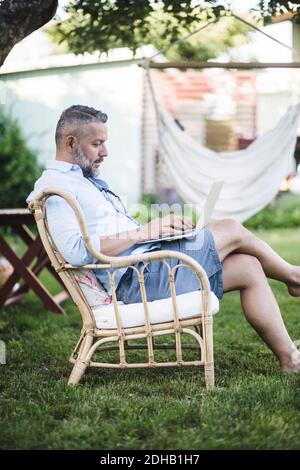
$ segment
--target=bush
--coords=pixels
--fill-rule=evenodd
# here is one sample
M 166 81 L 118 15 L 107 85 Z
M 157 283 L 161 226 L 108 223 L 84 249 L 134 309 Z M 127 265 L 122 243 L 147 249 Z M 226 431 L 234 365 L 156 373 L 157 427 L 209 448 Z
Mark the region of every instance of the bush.
M 26 206 L 25 200 L 32 189 L 35 181 L 42 171 L 42 167 L 38 164 L 36 154 L 31 150 L 27 146 L 24 138 L 17 123 L 12 119 L 6 116 L 0 108 L 0 185 L 1 189 L 0 194 L 0 208 L 17 208 Z
M 244 223 L 245 226 L 250 229 L 290 228 L 296 227 L 300 227 L 300 196 L 287 193 L 279 197 L 274 207 L 267 207 L 262 210 Z

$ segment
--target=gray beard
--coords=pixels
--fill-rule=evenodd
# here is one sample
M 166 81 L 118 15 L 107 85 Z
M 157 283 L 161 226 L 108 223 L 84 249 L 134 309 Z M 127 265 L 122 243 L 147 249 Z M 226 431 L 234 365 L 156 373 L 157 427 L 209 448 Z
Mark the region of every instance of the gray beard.
M 82 169 L 83 175 L 83 176 L 87 178 L 90 177 L 95 177 L 99 175 L 100 169 L 98 168 L 94 169 L 91 163 L 87 158 L 81 148 L 79 144 L 75 149 L 74 154 L 74 160 L 77 165 Z

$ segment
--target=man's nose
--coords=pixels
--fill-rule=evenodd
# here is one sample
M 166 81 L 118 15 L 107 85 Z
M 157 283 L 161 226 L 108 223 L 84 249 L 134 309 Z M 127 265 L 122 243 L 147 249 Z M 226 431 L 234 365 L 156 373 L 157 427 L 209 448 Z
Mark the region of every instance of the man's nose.
M 99 151 L 99 156 L 102 157 L 106 157 L 108 154 L 107 149 L 105 145 L 106 144 L 102 144 L 102 145 Z

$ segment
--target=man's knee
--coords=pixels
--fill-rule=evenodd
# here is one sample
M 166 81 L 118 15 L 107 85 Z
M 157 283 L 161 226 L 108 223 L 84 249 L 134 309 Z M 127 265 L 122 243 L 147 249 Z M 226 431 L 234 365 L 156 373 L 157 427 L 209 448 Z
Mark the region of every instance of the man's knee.
M 259 260 L 255 256 L 244 254 L 239 254 L 237 261 L 239 268 L 243 274 L 243 282 L 246 287 L 252 284 L 261 280 L 261 276 L 265 276 L 262 266 Z
M 230 235 L 231 240 L 236 244 L 238 245 L 243 242 L 246 235 L 246 232 L 248 232 L 243 225 L 239 222 L 233 219 L 227 218 L 223 219 L 221 219 L 220 222 L 222 225 L 222 229 L 227 232 L 226 233 Z

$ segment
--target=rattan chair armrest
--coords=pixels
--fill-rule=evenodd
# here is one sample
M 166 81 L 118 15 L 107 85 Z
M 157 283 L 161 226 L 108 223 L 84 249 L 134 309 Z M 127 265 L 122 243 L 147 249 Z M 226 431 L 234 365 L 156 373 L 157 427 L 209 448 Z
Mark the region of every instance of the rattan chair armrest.
M 146 263 L 154 261 L 163 261 L 169 259 L 177 259 L 194 271 L 201 280 L 202 285 L 204 289 L 210 290 L 210 287 L 206 272 L 200 264 L 191 257 L 187 255 L 177 251 L 165 250 L 158 250 L 160 251 L 149 252 L 141 254 L 135 255 L 115 257 L 110 258 L 110 263 L 112 268 L 118 268 L 127 267 L 137 263 L 142 262 Z

